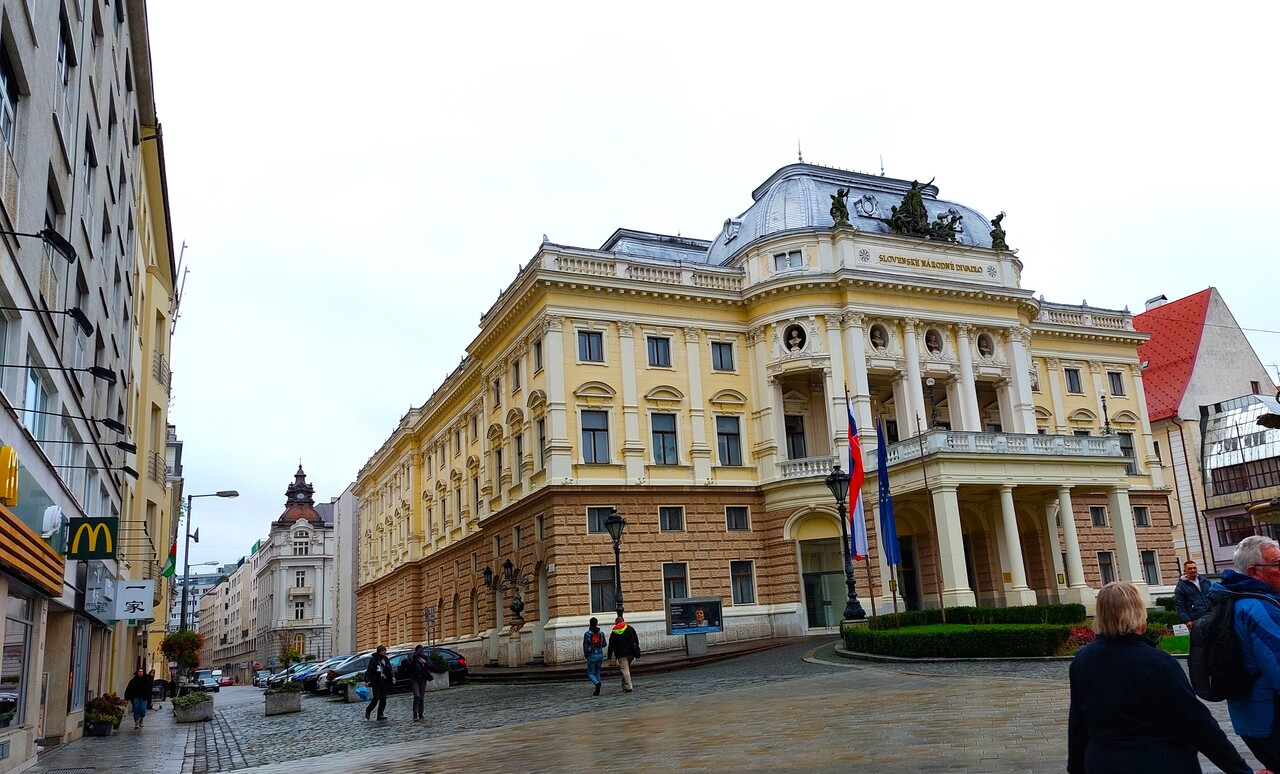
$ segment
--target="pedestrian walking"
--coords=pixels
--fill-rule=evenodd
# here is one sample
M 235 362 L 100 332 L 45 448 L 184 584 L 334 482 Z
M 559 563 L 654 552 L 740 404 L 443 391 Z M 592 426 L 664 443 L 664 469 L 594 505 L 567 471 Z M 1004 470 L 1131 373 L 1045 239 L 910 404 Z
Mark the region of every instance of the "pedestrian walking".
M 1280 690 L 1280 592 L 1280 543 L 1269 537 L 1255 535 L 1242 539 L 1235 549 L 1232 568 L 1224 570 L 1221 581 L 1212 585 L 1209 595 L 1212 600 L 1224 597 L 1234 597 L 1235 630 L 1238 636 L 1241 656 L 1245 669 L 1256 676 L 1248 696 L 1237 699 L 1227 698 L 1228 712 L 1235 731 L 1264 766 L 1273 771 L 1280 771 L 1280 714 L 1276 710 L 1276 695 Z
M 630 671 L 630 666 L 641 654 L 638 636 L 634 628 L 629 626 L 621 615 L 615 618 L 615 625 L 610 635 L 607 648 L 607 658 L 615 659 L 621 674 L 623 692 L 632 692 L 633 686 Z
M 145 716 L 150 705 L 153 686 L 153 679 L 145 674 L 143 670 L 140 668 L 136 670 L 135 675 L 126 686 L 124 698 L 130 702 L 135 725 L 135 729 L 142 729 Z
M 583 650 L 587 665 L 587 673 L 590 680 L 594 684 L 593 696 L 599 696 L 601 689 L 601 667 L 605 657 L 605 651 L 607 646 L 606 635 L 600 630 L 597 618 L 592 617 L 589 622 L 589 630 L 583 634 Z
M 413 717 L 414 721 L 424 719 L 426 683 L 434 679 L 430 670 L 430 664 L 425 646 L 418 645 L 409 661 L 410 679 L 411 690 L 413 695 Z
M 1140 592 L 1129 582 L 1112 582 L 1103 587 L 1097 598 L 1094 626 L 1099 637 L 1078 652 L 1069 668 L 1070 689 L 1067 771 L 1071 774 L 1103 774 L 1111 772 L 1151 772 L 1193 774 L 1201 773 L 1198 750 L 1227 774 L 1253 774 L 1204 704 L 1197 698 L 1181 665 L 1144 636 L 1147 622 L 1146 605 Z
M 1184 565 L 1184 572 L 1175 587 L 1175 610 L 1182 623 L 1192 626 L 1195 620 L 1204 615 L 1209 609 L 1209 591 L 1212 584 L 1209 579 L 1199 575 L 1195 561 L 1186 561 Z
M 370 718 L 375 708 L 377 709 L 376 719 L 380 721 L 386 720 L 385 713 L 387 697 L 394 682 L 394 678 L 390 661 L 386 654 L 388 648 L 384 645 L 379 645 L 371 658 L 365 673 L 365 680 L 371 691 L 372 697 L 365 711 L 366 720 Z

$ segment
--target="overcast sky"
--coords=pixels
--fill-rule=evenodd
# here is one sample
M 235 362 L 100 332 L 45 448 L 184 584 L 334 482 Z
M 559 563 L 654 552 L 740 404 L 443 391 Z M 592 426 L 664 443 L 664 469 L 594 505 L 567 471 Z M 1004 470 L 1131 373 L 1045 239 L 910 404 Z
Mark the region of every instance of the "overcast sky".
M 1250 4 L 1247 16 L 1203 9 L 1191 17 L 1170 6 L 1012 4 L 968 9 L 952 4 L 530 4 L 225 0 L 215 4 L 152 0 L 148 8 L 157 103 L 163 128 L 175 241 L 184 245 L 185 289 L 173 347 L 172 421 L 182 441 L 188 493 L 237 488 L 240 499 L 197 501 L 192 561 L 234 561 L 269 530 L 300 461 L 322 503 L 339 495 L 412 405 L 421 405 L 461 359 L 481 317 L 547 235 L 553 242 L 596 248 L 619 226 L 707 239 L 750 204 L 750 191 L 802 151 L 807 162 L 936 183 L 943 197 L 997 215 L 1024 265 L 1023 286 L 1054 301 L 1142 311 L 1144 299 L 1164 293 L 1172 300 L 1216 285 L 1267 365 L 1280 362 L 1275 305 L 1277 178 L 1272 100 L 1277 6 Z

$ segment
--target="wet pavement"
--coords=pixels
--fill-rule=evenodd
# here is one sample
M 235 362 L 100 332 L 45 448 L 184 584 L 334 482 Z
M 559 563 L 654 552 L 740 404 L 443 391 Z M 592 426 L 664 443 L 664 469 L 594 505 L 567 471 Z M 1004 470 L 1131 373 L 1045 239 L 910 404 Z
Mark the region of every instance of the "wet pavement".
M 260 691 L 247 687 L 223 689 L 214 722 L 178 727 L 167 709 L 150 717 L 143 733 L 124 729 L 109 739 L 84 739 L 42 756 L 34 774 L 56 774 L 62 769 L 198 774 L 235 770 L 277 774 L 333 772 L 422 772 L 447 768 L 474 771 L 749 771 L 1046 772 L 1066 770 L 1067 661 L 884 664 L 842 660 L 827 637 L 684 669 L 635 674 L 635 692 L 623 694 L 616 679 L 607 679 L 601 696 L 593 698 L 584 673 L 579 681 L 536 684 L 475 682 L 428 694 L 426 722 L 411 722 L 410 696 L 396 693 L 388 703 L 388 721 L 365 721 L 362 705 L 305 696 L 302 713 L 265 718 Z M 1223 703 L 1209 705 L 1243 755 L 1248 751 L 1230 732 Z

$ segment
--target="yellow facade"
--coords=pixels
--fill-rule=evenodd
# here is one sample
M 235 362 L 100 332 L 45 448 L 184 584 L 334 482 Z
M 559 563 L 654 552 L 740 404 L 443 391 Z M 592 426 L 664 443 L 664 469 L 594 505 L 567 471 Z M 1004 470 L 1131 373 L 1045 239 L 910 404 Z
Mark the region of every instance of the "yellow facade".
M 845 603 L 838 510 L 823 481 L 837 463 L 848 469 L 846 390 L 869 476 L 863 488 L 871 561 L 855 568 L 859 597 L 867 608 L 1074 601 L 1088 604 L 1103 578 L 1118 577 L 1159 588 L 1177 582 L 1169 536 L 1168 500 L 1151 449 L 1131 318 L 1123 312 L 1041 302 L 1019 285 L 1022 263 L 1013 253 L 967 235 L 964 242 L 922 239 L 874 230 L 883 219 L 867 217 L 846 228 L 820 222 L 826 187 L 861 186 L 883 197 L 904 195 L 908 184 L 801 164 L 782 169 L 757 191 L 757 204 L 711 242 L 619 231 L 600 251 L 545 244 L 486 314 L 463 362 L 421 407 L 411 410 L 358 476 L 360 574 L 358 647 L 441 638 L 474 659 L 500 663 L 557 662 L 581 658 L 579 638 L 588 616 L 612 614 L 613 543 L 600 530 L 601 509 L 616 509 L 628 522 L 621 544 L 622 584 L 628 616 L 650 649 L 683 648 L 682 638 L 665 634 L 665 599 L 684 596 L 724 598 L 726 640 L 795 635 L 834 628 Z M 875 420 L 890 434 L 889 470 L 905 564 L 891 571 L 882 555 L 876 504 Z M 517 583 L 485 583 L 485 567 L 499 574 L 509 560 Z M 810 196 L 808 220 L 793 225 L 796 196 Z M 738 222 L 758 224 L 753 235 L 734 230 Z

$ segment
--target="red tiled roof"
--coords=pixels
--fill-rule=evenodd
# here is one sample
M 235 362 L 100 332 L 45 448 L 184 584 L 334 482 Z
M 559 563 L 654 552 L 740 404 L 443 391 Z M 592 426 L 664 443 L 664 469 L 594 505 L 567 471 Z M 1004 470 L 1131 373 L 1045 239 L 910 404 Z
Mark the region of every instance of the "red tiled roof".
M 1207 288 L 1195 294 L 1163 305 L 1133 317 L 1133 325 L 1136 330 L 1151 334 L 1151 338 L 1138 347 L 1139 359 L 1147 365 L 1142 372 L 1149 418 L 1153 422 L 1175 416 L 1193 373 L 1204 329 L 1204 324 L 1213 288 Z

